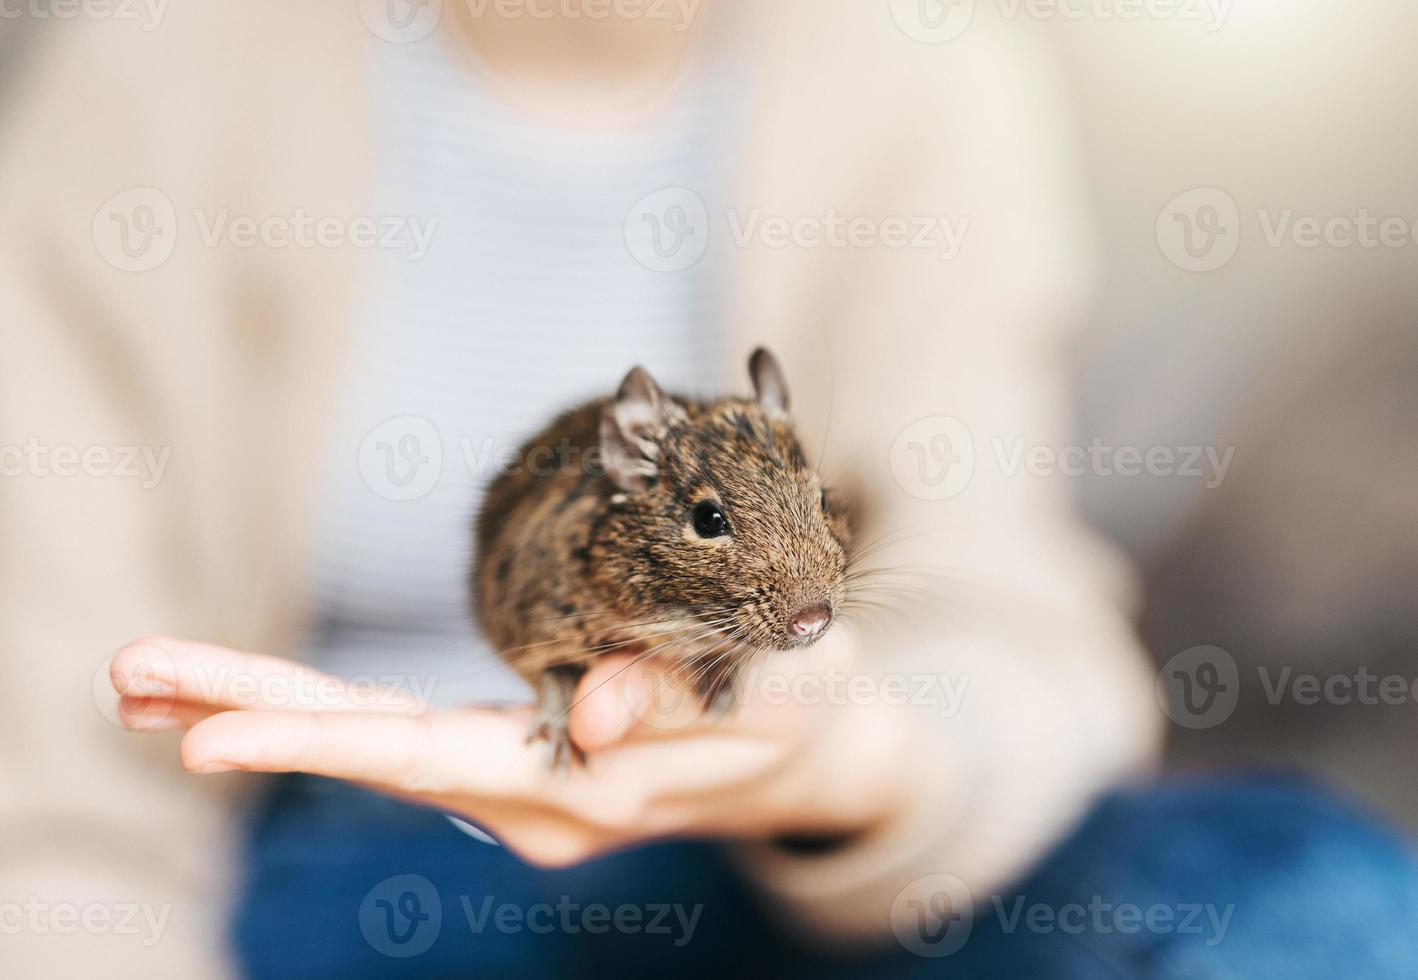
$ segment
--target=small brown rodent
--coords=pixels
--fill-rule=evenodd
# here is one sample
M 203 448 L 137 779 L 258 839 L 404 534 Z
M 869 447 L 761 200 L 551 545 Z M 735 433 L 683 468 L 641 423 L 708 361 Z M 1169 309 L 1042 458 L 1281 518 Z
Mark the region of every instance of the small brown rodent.
M 554 768 L 582 758 L 568 735 L 568 717 L 577 683 L 594 658 L 617 650 L 670 658 L 683 666 L 708 705 L 725 710 L 732 705 L 735 674 L 756 651 L 805 647 L 826 633 L 841 608 L 847 573 L 848 520 L 802 452 L 788 413 L 788 394 L 782 370 L 772 354 L 759 348 L 748 365 L 757 397 L 698 401 L 666 396 L 642 368 L 631 369 L 614 397 L 582 405 L 562 415 L 520 449 L 519 465 L 492 483 L 476 523 L 477 555 L 472 577 L 475 608 L 494 649 L 538 691 L 538 717 L 531 737 L 550 740 Z

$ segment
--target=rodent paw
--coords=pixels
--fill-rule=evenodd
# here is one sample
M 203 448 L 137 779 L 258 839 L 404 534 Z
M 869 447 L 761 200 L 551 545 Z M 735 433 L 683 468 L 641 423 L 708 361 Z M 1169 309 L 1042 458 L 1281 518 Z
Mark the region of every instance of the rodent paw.
M 546 741 L 550 747 L 549 768 L 554 773 L 568 774 L 577 767 L 589 769 L 588 757 L 585 752 L 576 745 L 570 736 L 569 727 L 565 719 L 553 721 L 541 721 L 535 724 L 525 740 L 525 744 L 530 745 L 538 741 Z

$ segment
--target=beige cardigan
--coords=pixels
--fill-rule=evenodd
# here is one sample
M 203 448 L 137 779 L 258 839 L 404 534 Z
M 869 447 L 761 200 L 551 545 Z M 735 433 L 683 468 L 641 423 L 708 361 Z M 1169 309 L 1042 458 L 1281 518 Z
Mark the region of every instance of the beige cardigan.
M 0 481 L 0 903 L 168 910 L 160 942 L 102 929 L 29 928 L 0 940 L 0 974 L 7 976 L 219 976 L 221 948 L 238 802 L 254 785 L 237 777 L 193 778 L 180 770 L 172 736 L 129 736 L 104 717 L 103 661 L 123 640 L 169 632 L 258 650 L 290 652 L 299 636 L 312 464 L 336 386 L 360 258 L 356 249 L 207 246 L 192 211 L 254 215 L 359 215 L 365 175 L 365 53 L 372 42 L 350 0 L 173 2 L 156 31 L 109 19 L 43 22 L 0 82 L 0 446 L 171 450 L 155 488 L 117 464 L 70 477 L 30 460 Z M 1057 109 L 1028 51 L 981 23 L 945 46 L 912 41 L 878 2 L 777 0 L 752 4 L 735 32 L 757 73 L 751 136 L 733 202 L 741 215 L 969 218 L 969 232 L 956 259 L 917 249 L 728 247 L 734 271 L 733 379 L 752 344 L 770 343 L 788 364 L 807 445 L 819 445 L 831 416 L 828 465 L 845 458 L 895 528 L 921 522 L 891 560 L 942 566 L 962 587 L 942 586 L 959 618 L 914 617 L 897 638 L 872 643 L 873 670 L 969 675 L 963 710 L 949 719 L 920 713 L 919 800 L 890 827 L 837 853 L 809 858 L 745 844 L 744 867 L 797 923 L 828 935 L 889 937 L 893 902 L 920 876 L 946 871 L 982 894 L 1022 868 L 1069 826 L 1096 791 L 1147 762 L 1157 740 L 1149 678 L 1125 622 L 1128 577 L 1073 521 L 1062 482 L 1002 472 L 992 438 L 1058 445 L 1067 417 L 1063 329 L 1084 298 L 1088 271 Z M 937 415 L 961 419 L 974 437 L 978 465 L 964 493 L 933 503 L 901 466 L 909 425 Z M 105 201 L 139 187 L 158 188 L 177 209 L 173 255 L 151 272 L 115 269 Z

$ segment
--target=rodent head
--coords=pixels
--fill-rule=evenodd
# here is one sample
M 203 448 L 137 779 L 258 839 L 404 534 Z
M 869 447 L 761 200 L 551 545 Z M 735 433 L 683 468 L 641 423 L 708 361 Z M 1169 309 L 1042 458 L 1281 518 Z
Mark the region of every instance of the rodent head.
M 636 367 L 625 379 L 616 396 L 605 404 L 600 423 L 601 453 L 606 473 L 619 490 L 591 539 L 592 575 L 626 612 L 645 622 L 688 614 L 721 632 L 725 648 L 786 649 L 807 646 L 824 635 L 841 610 L 847 565 L 848 524 L 844 510 L 805 458 L 788 414 L 788 394 L 782 370 L 773 355 L 760 348 L 749 362 L 757 398 L 732 398 L 709 402 L 679 402 L 665 395 L 646 372 Z

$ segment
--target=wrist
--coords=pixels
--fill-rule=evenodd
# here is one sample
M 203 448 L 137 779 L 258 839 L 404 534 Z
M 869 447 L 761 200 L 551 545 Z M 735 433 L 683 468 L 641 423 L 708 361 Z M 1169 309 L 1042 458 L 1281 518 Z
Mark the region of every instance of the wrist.
M 805 850 L 821 849 L 820 841 L 845 842 L 871 834 L 888 824 L 909 805 L 912 796 L 910 770 L 911 746 L 909 709 L 874 703 L 834 706 L 828 709 L 813 739 L 810 751 L 801 754 L 794 775 L 798 800 L 778 836 L 804 845 Z
M 816 827 L 791 827 L 768 840 L 740 845 L 735 853 L 745 873 L 789 913 L 788 917 L 817 934 L 843 937 L 877 935 L 900 890 L 927 869 L 940 870 L 943 846 L 954 839 L 972 804 L 962 787 L 969 780 L 959 760 L 948 758 L 935 721 L 906 706 L 881 705 L 844 712 L 831 738 L 820 742 L 836 751 L 835 765 L 824 769 L 825 779 L 841 791 L 813 797 L 819 818 Z

